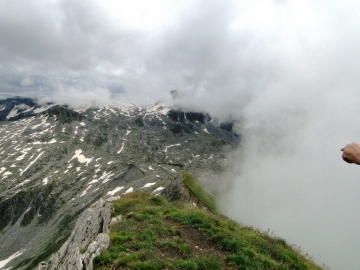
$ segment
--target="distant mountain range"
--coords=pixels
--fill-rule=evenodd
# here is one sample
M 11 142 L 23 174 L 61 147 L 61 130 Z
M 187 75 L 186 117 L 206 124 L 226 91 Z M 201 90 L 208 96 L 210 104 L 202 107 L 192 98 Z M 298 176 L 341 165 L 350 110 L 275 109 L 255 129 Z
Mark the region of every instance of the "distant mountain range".
M 236 148 L 240 141 L 240 135 L 234 132 L 232 123 L 220 123 L 207 114 L 170 108 L 160 103 L 142 107 L 129 104 L 122 104 L 118 106 L 73 110 L 65 106 L 54 104 L 39 105 L 36 101 L 29 98 L 16 97 L 0 100 L 0 232 L 0 269 L 34 269 L 58 250 L 69 237 L 77 219 L 81 213 L 100 199 L 107 200 L 112 197 L 138 191 L 147 191 L 154 194 L 161 194 L 169 184 L 182 178 L 183 172 L 188 172 L 198 177 L 205 186 L 207 179 L 203 175 L 215 176 L 223 171 L 227 163 L 225 156 L 230 150 Z M 209 185 L 209 191 L 216 195 L 216 189 L 211 190 Z

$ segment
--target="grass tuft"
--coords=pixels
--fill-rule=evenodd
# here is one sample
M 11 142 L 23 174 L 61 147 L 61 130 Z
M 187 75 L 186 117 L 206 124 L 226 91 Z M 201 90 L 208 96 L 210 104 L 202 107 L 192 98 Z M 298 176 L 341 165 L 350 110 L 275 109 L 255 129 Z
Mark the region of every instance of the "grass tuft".
M 197 270 L 198 268 L 198 267 L 197 263 L 191 260 L 178 260 L 174 262 L 174 265 L 176 269 L 189 270 Z
M 116 265 L 121 266 L 129 265 L 130 264 L 134 262 L 136 262 L 138 261 L 138 257 L 136 253 L 132 253 L 134 254 L 125 254 L 121 256 L 121 257 L 116 260 Z
M 240 248 L 241 245 L 240 244 L 239 240 L 234 237 L 225 237 L 218 241 L 218 246 L 220 249 L 221 250 L 232 252 L 237 252 Z
M 111 231 L 109 235 L 111 243 L 115 245 L 122 244 L 123 242 L 130 241 L 133 239 L 133 236 L 131 235 L 126 231 Z
M 218 270 L 222 269 L 221 264 L 214 258 L 206 258 L 206 257 L 201 259 L 197 261 L 198 267 L 198 269 L 217 270 Z

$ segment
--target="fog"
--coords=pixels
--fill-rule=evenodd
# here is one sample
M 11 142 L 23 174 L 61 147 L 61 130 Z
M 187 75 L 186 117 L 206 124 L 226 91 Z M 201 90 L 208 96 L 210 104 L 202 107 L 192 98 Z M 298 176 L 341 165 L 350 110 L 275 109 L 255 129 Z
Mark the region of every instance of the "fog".
M 313 256 L 316 262 L 326 264 L 335 269 L 357 269 L 360 265 L 360 258 L 357 253 L 360 248 L 360 167 L 342 162 L 340 148 L 353 141 L 360 141 L 360 75 L 360 28 L 359 17 L 360 4 L 354 1 L 218 1 L 100 1 L 40 0 L 36 1 L 0 1 L 0 97 L 18 95 L 35 97 L 43 101 L 66 103 L 75 108 L 89 104 L 99 105 L 117 101 L 146 104 L 162 101 L 209 113 L 220 120 L 239 119 L 238 132 L 243 136 L 239 149 L 229 155 L 229 166 L 222 179 L 226 186 L 219 203 L 222 212 L 240 222 L 273 232 Z M 178 89 L 179 96 L 174 102 L 168 92 Z
M 359 201 L 359 167 L 345 163 L 341 159 L 340 147 L 358 138 L 359 131 L 359 105 L 354 95 L 352 101 L 340 94 L 325 98 L 314 97 L 315 104 L 309 100 L 310 108 L 304 104 L 303 108 L 294 110 L 279 110 L 282 106 L 286 107 L 289 101 L 272 102 L 273 108 L 260 109 L 255 102 L 246 115 L 240 131 L 243 136 L 241 148 L 230 156 L 231 168 L 222 180 L 232 179 L 228 192 L 224 193 L 221 202 L 221 209 L 227 215 L 245 224 L 272 231 L 277 235 L 286 238 L 288 242 L 302 247 L 303 251 L 314 256 L 317 262 L 329 265 L 336 269 L 356 269 L 360 263 L 357 253 L 360 237 L 358 233 L 360 222 L 358 215 L 360 210 Z

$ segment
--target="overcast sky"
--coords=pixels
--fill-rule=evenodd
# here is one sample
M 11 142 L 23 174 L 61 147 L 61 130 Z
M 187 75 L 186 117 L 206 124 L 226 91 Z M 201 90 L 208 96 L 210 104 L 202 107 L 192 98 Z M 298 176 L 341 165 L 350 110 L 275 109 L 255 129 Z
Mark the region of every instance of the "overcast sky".
M 75 107 L 92 102 L 103 104 L 113 100 L 142 104 L 154 103 L 159 100 L 171 103 L 169 91 L 176 88 L 180 93 L 176 102 L 184 106 L 208 112 L 221 119 L 239 118 L 242 122 L 238 127 L 243 137 L 241 148 L 228 158 L 231 166 L 226 175 L 229 191 L 222 196 L 221 205 L 224 212 L 236 220 L 270 230 L 300 246 L 320 263 L 325 263 L 336 269 L 356 269 L 360 267 L 360 167 L 348 165 L 341 160 L 339 148 L 352 141 L 360 141 L 360 1 L 308 1 L 264 0 L 242 1 L 208 0 L 204 1 L 138 0 L 126 1 L 104 0 L 100 1 L 58 0 L 0 0 L 0 98 L 17 95 L 34 97 L 68 104 Z

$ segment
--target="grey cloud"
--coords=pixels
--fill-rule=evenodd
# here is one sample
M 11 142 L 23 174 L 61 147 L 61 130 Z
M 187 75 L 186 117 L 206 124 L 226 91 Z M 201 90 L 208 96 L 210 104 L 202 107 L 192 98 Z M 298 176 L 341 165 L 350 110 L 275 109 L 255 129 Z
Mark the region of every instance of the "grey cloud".
M 0 79 L 1 95 L 6 96 L 15 94 L 33 96 L 40 95 L 49 95 L 55 97 L 56 90 L 59 83 L 81 89 L 104 88 L 116 89 L 117 92 L 121 91 L 122 80 L 118 75 L 114 76 L 111 72 L 127 65 L 138 52 L 142 42 L 134 41 L 140 34 L 131 32 L 111 23 L 95 1 L 23 1 L 19 0 L 10 2 L 6 1 L 0 1 Z M 35 80 L 33 84 L 24 83 L 26 78 L 42 78 L 39 81 Z
M 128 56 L 131 52 L 128 47 L 123 55 L 121 53 L 125 46 L 131 44 L 131 38 L 126 31 L 113 26 L 101 12 L 94 1 L 69 1 L 65 0 L 59 1 L 23 1 L 19 0 L 10 2 L 1 1 L 0 38 L 1 44 L 0 48 L 2 59 L 14 61 L 20 59 L 31 60 L 47 67 L 64 67 L 76 70 L 90 68 L 107 61 L 118 63 L 122 61 L 121 57 Z

